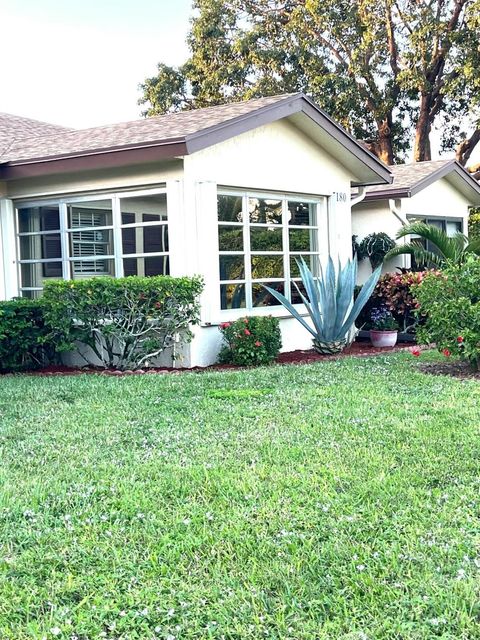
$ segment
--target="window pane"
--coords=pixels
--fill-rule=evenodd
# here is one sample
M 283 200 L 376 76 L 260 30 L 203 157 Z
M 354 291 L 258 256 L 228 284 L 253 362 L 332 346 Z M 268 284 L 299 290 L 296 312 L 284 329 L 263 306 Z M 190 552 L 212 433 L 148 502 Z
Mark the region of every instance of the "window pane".
M 239 284 L 234 284 L 220 285 L 221 309 L 232 309 L 245 308 L 246 304 L 245 295 L 245 284 Z
M 295 252 L 309 252 L 317 250 L 316 242 L 317 234 L 316 230 L 289 229 L 289 239 L 290 251 Z
M 219 225 L 219 251 L 243 251 L 243 227 L 227 226 L 223 226 Z
M 268 292 L 262 284 L 258 283 L 254 283 L 252 286 L 252 301 L 253 307 L 258 307 L 273 306 L 281 304 L 272 294 Z M 271 288 L 278 291 L 283 294 L 284 294 L 285 287 L 284 282 L 266 282 L 265 284 Z
M 284 276 L 283 260 L 283 256 L 271 256 L 268 255 L 264 256 L 252 256 L 251 261 L 252 278 L 256 279 L 279 278 Z
M 20 260 L 47 259 L 52 259 L 61 258 L 61 247 L 60 234 L 49 234 L 45 235 L 25 236 L 20 236 Z
M 40 207 L 32 207 L 20 209 L 18 211 L 18 222 L 19 232 L 22 233 L 40 231 L 55 231 L 60 229 L 59 214 L 59 206 L 42 206 Z
M 21 264 L 20 268 L 21 272 L 21 287 L 42 287 L 44 279 L 49 278 L 62 278 L 62 266 L 61 262 L 53 262 L 51 263 Z
M 462 233 L 462 222 L 460 221 L 447 220 L 446 225 L 446 231 L 448 236 L 451 237 L 458 233 Z
M 76 260 L 71 262 L 71 276 L 73 279 L 88 278 L 86 277 L 115 275 L 113 259 L 105 260 L 100 260 L 97 259 L 93 260 Z
M 220 256 L 220 280 L 239 280 L 244 279 L 245 275 L 244 264 L 244 256 Z
M 250 198 L 249 201 L 249 219 L 251 223 L 281 224 L 282 220 L 282 201 L 274 199 Z
M 167 221 L 167 202 L 166 193 L 153 195 L 136 197 L 125 197 L 121 198 L 120 203 L 122 224 L 136 224 L 150 222 L 163 222 Z
M 85 230 L 69 232 L 71 257 L 96 256 L 113 255 L 113 240 L 112 231 L 107 229 L 99 230 Z
M 124 276 L 144 276 L 165 275 L 169 275 L 169 260 L 168 256 L 153 256 L 146 258 L 127 258 L 123 260 Z
M 147 253 L 155 253 L 168 252 L 169 248 L 168 241 L 168 225 L 150 227 L 131 227 L 122 229 L 122 245 L 124 254 Z
M 297 225 L 316 226 L 317 222 L 316 215 L 317 205 L 312 203 L 307 203 L 292 201 L 288 201 L 288 208 L 290 212 L 290 216 L 289 225 Z
M 242 211 L 242 203 L 243 199 L 242 196 L 226 195 L 218 195 L 217 203 L 218 217 L 218 221 L 233 222 L 242 222 L 243 218 Z
M 68 221 L 69 227 L 73 229 L 95 227 L 112 226 L 112 215 L 111 200 L 105 201 L 94 201 L 68 205 Z
M 21 290 L 21 297 L 31 299 L 37 299 L 41 297 L 42 295 L 42 291 L 28 291 Z
M 253 251 L 282 251 L 283 247 L 282 228 L 264 228 L 250 227 L 251 249 Z
M 315 276 L 319 273 L 319 259 L 318 255 L 303 255 L 305 256 L 291 257 L 290 260 L 290 274 L 291 278 L 300 278 L 300 271 L 297 263 L 297 259 L 303 258 L 309 268 Z

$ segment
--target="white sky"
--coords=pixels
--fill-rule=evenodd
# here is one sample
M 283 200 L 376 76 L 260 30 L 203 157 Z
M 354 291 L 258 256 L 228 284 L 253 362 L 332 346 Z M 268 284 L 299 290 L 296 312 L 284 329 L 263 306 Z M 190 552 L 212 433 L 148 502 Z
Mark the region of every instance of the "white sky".
M 0 90 L 0 110 L 49 122 L 80 128 L 140 118 L 142 108 L 136 103 L 140 95 L 138 85 L 147 77 L 155 75 L 157 63 L 161 61 L 171 65 L 181 64 L 189 54 L 185 41 L 189 26 L 192 0 L 0 0 L 0 12 L 2 59 Z M 432 142 L 434 156 L 438 157 L 438 134 L 433 134 Z M 480 148 L 477 147 L 471 163 L 480 161 Z
M 146 77 L 155 75 L 156 65 L 159 61 L 174 65 L 183 62 L 188 54 L 185 39 L 188 30 L 191 0 L 52 0 L 0 0 L 0 12 L 2 60 L 0 91 L 0 110 L 49 122 L 81 128 L 139 118 L 142 109 L 137 103 L 139 95 L 138 86 Z

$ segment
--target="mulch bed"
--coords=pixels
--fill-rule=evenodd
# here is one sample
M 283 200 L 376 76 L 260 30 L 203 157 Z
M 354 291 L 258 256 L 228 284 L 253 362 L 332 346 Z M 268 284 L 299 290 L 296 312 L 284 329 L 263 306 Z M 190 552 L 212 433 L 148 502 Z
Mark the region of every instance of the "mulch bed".
M 432 375 L 441 375 L 455 377 L 461 379 L 467 379 L 480 380 L 480 372 L 472 369 L 467 362 L 454 360 L 453 361 L 434 363 L 419 363 L 418 367 L 421 372 Z
M 24 372 L 23 375 L 46 376 L 58 376 L 86 374 L 99 374 L 115 376 L 164 374 L 179 375 L 183 373 L 202 372 L 220 370 L 237 370 L 242 368 L 232 365 L 224 365 L 216 364 L 206 367 L 182 368 L 165 367 L 159 368 L 150 368 L 146 370 L 129 371 L 123 372 L 94 367 L 74 368 L 61 365 L 53 365 L 37 370 Z M 307 364 L 325 360 L 333 360 L 345 357 L 367 357 L 410 349 L 411 345 L 400 344 L 392 348 L 380 348 L 374 347 L 368 342 L 356 341 L 341 353 L 333 356 L 324 356 L 313 350 L 299 350 L 281 353 L 275 362 L 279 364 Z

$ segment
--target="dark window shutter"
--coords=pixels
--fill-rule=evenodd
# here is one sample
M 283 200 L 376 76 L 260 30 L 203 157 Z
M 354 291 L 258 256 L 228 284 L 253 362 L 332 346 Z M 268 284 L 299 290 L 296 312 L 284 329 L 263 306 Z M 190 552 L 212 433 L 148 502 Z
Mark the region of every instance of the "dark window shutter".
M 42 236 L 42 258 L 45 259 L 61 258 L 61 242 L 59 234 L 48 235 Z M 57 207 L 51 208 L 44 207 L 40 218 L 42 231 L 57 231 L 59 228 L 59 213 Z M 53 262 L 51 263 L 43 263 L 43 277 L 50 278 L 62 278 L 62 262 Z

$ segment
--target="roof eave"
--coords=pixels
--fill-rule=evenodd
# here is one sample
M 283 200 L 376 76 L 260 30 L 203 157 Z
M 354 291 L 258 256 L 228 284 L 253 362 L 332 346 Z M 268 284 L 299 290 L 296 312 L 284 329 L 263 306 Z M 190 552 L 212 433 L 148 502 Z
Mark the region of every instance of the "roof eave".
M 66 173 L 104 168 L 117 168 L 154 162 L 161 160 L 173 159 L 187 155 L 187 148 L 184 139 L 175 139 L 177 140 L 160 143 L 151 143 L 147 145 L 116 148 L 86 153 L 71 154 L 67 156 L 60 156 L 41 159 L 37 159 L 7 163 L 0 166 L 0 180 L 10 180 Z

